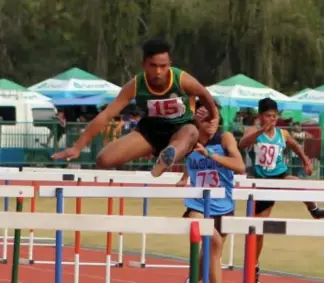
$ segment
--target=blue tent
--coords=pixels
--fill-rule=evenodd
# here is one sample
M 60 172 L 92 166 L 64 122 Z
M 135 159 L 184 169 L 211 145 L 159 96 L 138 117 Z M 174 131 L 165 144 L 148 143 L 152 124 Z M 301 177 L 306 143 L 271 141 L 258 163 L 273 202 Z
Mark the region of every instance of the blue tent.
M 108 103 L 112 102 L 115 98 L 113 97 L 102 95 L 94 95 L 96 96 L 91 96 L 80 98 L 68 98 L 52 99 L 52 103 L 56 106 L 97 106 L 103 99 L 105 96 L 105 101 Z

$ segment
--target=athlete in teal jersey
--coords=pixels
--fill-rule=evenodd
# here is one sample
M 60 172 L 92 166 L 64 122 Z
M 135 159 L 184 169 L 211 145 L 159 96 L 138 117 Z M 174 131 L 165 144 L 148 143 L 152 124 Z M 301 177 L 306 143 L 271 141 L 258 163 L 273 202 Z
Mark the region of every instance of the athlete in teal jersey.
M 193 77 L 187 73 L 171 67 L 171 47 L 167 41 L 160 39 L 153 39 L 146 42 L 143 46 L 143 60 L 142 65 L 144 70 L 137 75 L 126 84 L 122 88 L 116 99 L 105 108 L 87 127 L 73 146 L 61 152 L 54 154 L 51 158 L 70 160 L 78 158 L 82 149 L 92 141 L 114 117 L 118 116 L 123 109 L 135 98 L 138 106 L 144 110 L 146 116 L 137 123 L 137 129 L 126 135 L 106 145 L 99 153 L 97 159 L 97 166 L 104 169 L 111 169 L 122 165 L 130 161 L 153 154 L 159 155 L 157 161 L 151 172 L 154 177 L 158 177 L 175 162 L 182 160 L 184 156 L 192 151 L 198 141 L 198 131 L 192 118 L 193 113 L 189 104 L 197 97 L 209 111 L 209 121 L 211 125 L 215 124 L 216 113 L 213 98 L 207 89 L 203 86 Z
M 183 176 L 176 186 L 186 186 L 189 176 L 191 186 L 206 187 L 223 187 L 227 190 L 225 198 L 219 199 L 211 199 L 210 210 L 210 217 L 214 219 L 215 227 L 215 234 L 212 238 L 211 251 L 210 282 L 218 283 L 222 283 L 221 260 L 220 262 L 223 245 L 226 235 L 221 233 L 221 217 L 227 215 L 233 215 L 235 207 L 232 195 L 234 173 L 245 173 L 245 166 L 237 146 L 237 143 L 232 133 L 228 132 L 222 132 L 222 129 L 217 126 L 214 128 L 209 128 L 209 124 L 203 120 L 208 111 L 198 103 L 196 107 L 197 112 L 204 112 L 203 118 L 196 115 L 197 120 L 201 121 L 199 124 L 199 143 L 194 151 L 186 157 L 186 167 Z M 204 203 L 203 199 L 184 199 L 186 210 L 183 217 L 201 218 L 204 212 Z
M 271 137 L 264 133 L 258 136 L 254 145 L 249 152 L 253 165 L 253 173 L 255 177 L 265 178 L 274 176 L 278 176 L 285 173 L 288 169 L 288 168 L 284 160 L 283 152 L 286 146 L 286 142 L 283 130 L 275 127 L 274 135 Z
M 278 118 L 278 110 L 277 103 L 268 97 L 259 101 L 259 113 L 258 117 L 260 121 L 261 126 L 260 128 L 252 127 L 246 130 L 242 138 L 239 143 L 239 147 L 243 149 L 247 148 L 250 152 L 249 153 L 252 160 L 253 174 L 254 178 L 288 179 L 300 179 L 295 176 L 288 176 L 287 171 L 287 166 L 284 161 L 283 156 L 283 151 L 286 146 L 290 147 L 302 160 L 306 174 L 311 176 L 312 170 L 312 164 L 299 145 L 290 135 L 288 131 L 277 128 L 276 125 Z M 273 201 L 255 201 L 255 215 L 262 217 L 269 217 L 275 202 Z M 309 211 L 314 218 L 324 218 L 324 210 L 319 208 L 316 203 L 310 202 L 305 202 L 306 205 Z M 263 235 L 257 235 L 257 263 L 263 246 Z M 256 282 L 259 282 L 259 268 L 257 265 L 256 270 Z

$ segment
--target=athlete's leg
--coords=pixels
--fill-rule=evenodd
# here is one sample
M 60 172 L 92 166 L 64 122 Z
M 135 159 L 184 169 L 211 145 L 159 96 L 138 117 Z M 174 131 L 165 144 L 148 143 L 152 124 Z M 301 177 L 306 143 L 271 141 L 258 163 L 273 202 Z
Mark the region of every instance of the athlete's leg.
M 317 219 L 324 218 L 324 210 L 318 207 L 317 203 L 313 202 L 304 202 L 308 210 L 312 216 L 312 217 Z M 300 179 L 299 178 L 295 176 L 286 176 L 285 179 L 296 180 Z
M 256 201 L 255 204 L 255 216 L 258 217 L 269 217 L 272 211 L 274 204 L 274 202 L 266 201 Z M 260 282 L 259 281 L 259 267 L 258 262 L 259 264 L 259 258 L 263 248 L 264 240 L 264 235 L 257 235 L 256 238 L 257 249 L 256 252 L 256 264 L 257 262 L 256 269 L 256 283 Z
M 223 246 L 223 239 L 216 229 L 211 239 L 210 258 L 210 269 L 209 282 L 212 283 L 222 283 L 221 257 Z M 189 211 L 189 212 L 186 216 L 186 217 L 193 218 L 203 218 L 203 214 L 195 211 Z M 202 251 L 201 249 L 200 258 L 200 281 L 202 278 L 203 256 Z
M 194 124 L 187 124 L 183 126 L 172 136 L 168 146 L 161 152 L 157 160 L 157 162 L 152 170 L 152 174 L 154 177 L 158 177 L 169 167 L 175 162 L 182 160 L 186 154 L 192 151 L 196 144 L 198 140 L 199 135 L 198 130 Z
M 104 169 L 110 169 L 115 167 L 120 166 L 130 161 L 135 160 L 139 158 L 147 155 L 153 152 L 153 148 L 140 133 L 136 131 L 132 131 L 132 132 L 114 141 L 107 144 L 99 153 L 97 157 L 97 166 Z

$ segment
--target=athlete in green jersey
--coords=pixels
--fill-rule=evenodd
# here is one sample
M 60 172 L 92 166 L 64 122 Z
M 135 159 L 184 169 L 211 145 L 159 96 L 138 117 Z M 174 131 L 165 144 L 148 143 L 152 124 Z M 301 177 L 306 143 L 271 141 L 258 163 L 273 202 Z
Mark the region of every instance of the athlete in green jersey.
M 143 47 L 143 71 L 125 85 L 115 100 L 91 122 L 76 142 L 73 147 L 53 155 L 53 159 L 64 159 L 69 160 L 78 158 L 81 150 L 95 137 L 112 118 L 116 116 L 135 98 L 137 106 L 144 112 L 144 116 L 137 125 L 137 129 L 127 135 L 108 144 L 102 149 L 97 158 L 97 165 L 102 168 L 109 169 L 122 165 L 128 162 L 148 155 L 152 153 L 158 156 L 157 162 L 152 171 L 153 176 L 158 177 L 175 162 L 179 161 L 195 147 L 198 140 L 198 131 L 194 123 L 193 114 L 195 100 L 197 96 L 209 112 L 209 119 L 212 131 L 217 120 L 217 114 L 212 96 L 197 80 L 187 73 L 171 66 L 170 51 L 170 46 L 166 41 L 159 39 L 153 39 L 145 43 Z

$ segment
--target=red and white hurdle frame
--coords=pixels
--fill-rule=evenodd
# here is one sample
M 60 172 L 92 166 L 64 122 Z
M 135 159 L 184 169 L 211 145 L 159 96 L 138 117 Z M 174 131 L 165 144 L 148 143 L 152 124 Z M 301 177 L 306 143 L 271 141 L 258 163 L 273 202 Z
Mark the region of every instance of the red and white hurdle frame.
M 33 188 L 33 196 L 31 199 L 31 206 L 30 213 L 36 213 L 36 196 L 39 190 L 39 184 L 45 182 L 54 182 L 60 185 L 62 182 L 69 183 L 80 186 L 81 182 L 81 176 L 89 183 L 99 185 L 97 181 L 97 177 L 90 174 L 83 174 L 81 173 L 77 176 L 71 172 L 67 173 L 52 172 L 47 169 L 45 173 L 41 171 L 35 172 L 31 171 L 25 172 L 19 171 L 18 168 L 6 168 L 0 167 L 0 181 L 6 181 L 4 186 L 9 188 L 14 187 L 10 184 L 20 182 L 20 183 L 29 182 L 32 184 L 31 188 Z M 54 264 L 54 261 L 41 261 L 34 258 L 34 246 L 54 246 L 54 238 L 38 238 L 34 236 L 34 229 L 30 229 L 29 236 L 22 239 L 23 240 L 22 245 L 28 246 L 28 258 L 19 260 L 23 264 Z M 4 236 L 2 237 L 3 253 L 2 263 L 7 263 L 7 250 L 9 245 L 13 245 L 12 240 L 13 237 L 8 236 L 8 229 L 4 229 Z M 80 246 L 81 244 L 80 231 L 75 231 L 75 240 L 74 247 L 76 260 L 79 261 Z M 120 262 L 116 262 L 112 261 L 112 266 L 117 267 L 121 267 L 123 264 L 123 248 L 122 243 L 120 243 L 118 253 Z M 112 248 L 112 233 L 107 232 L 106 248 L 106 252 L 111 254 Z M 113 198 L 107 198 L 107 215 L 113 215 Z M 81 214 L 82 203 L 81 198 L 76 198 L 76 203 L 75 214 Z M 80 262 L 80 266 L 101 266 L 105 265 L 104 263 L 90 262 Z M 119 199 L 120 208 L 120 212 L 124 212 L 124 199 Z M 64 265 L 74 265 L 76 262 L 63 262 Z M 112 185 L 112 180 L 111 180 L 105 185 Z M 5 197 L 5 201 L 9 201 L 9 197 Z M 48 243 L 43 243 L 44 239 Z
M 37 180 L 48 179 L 46 180 L 57 181 L 62 180 L 62 174 L 69 175 L 74 175 L 75 179 L 80 178 L 87 181 L 95 181 L 98 185 L 111 182 L 118 183 L 122 186 L 127 184 L 146 185 L 164 185 L 170 186 L 175 185 L 182 175 L 181 173 L 165 173 L 161 178 L 152 178 L 150 172 L 138 171 L 114 171 L 71 169 L 24 168 L 21 173 L 28 173 L 28 176 L 24 174 L 19 177 L 26 177 L 30 180 L 36 177 L 29 175 L 42 172 L 43 178 Z M 308 201 L 308 195 L 304 193 L 296 195 L 302 199 L 292 198 L 292 190 L 296 191 L 301 190 L 313 190 L 324 191 L 324 181 L 290 180 L 276 180 L 254 179 L 249 179 L 244 175 L 235 175 L 235 182 L 238 189 L 234 189 L 234 199 L 241 200 L 247 200 L 242 195 L 238 195 L 239 191 L 245 188 L 250 190 L 264 188 L 270 193 L 270 189 L 274 189 L 273 196 L 274 200 L 281 201 Z M 139 262 L 130 262 L 129 264 L 136 267 L 171 268 L 187 268 L 189 265 L 151 265 L 146 263 L 146 234 L 142 234 L 142 240 L 141 253 Z M 123 234 L 119 232 L 118 262 L 114 265 L 121 267 L 123 266 Z M 222 267 L 232 269 L 233 265 L 234 245 L 234 234 L 230 234 L 230 238 L 229 263 Z M 321 192 L 314 192 L 309 196 L 314 199 L 309 201 L 321 201 Z M 120 197 L 119 204 L 120 202 L 119 214 L 124 215 L 124 199 Z M 107 249 L 111 249 L 108 244 L 111 243 L 111 235 L 107 236 Z M 109 198 L 108 208 L 112 207 L 113 199 Z M 254 194 L 261 194 L 261 190 L 254 192 Z M 111 214 L 112 210 L 108 209 L 108 214 Z M 2 179 L 0 170 L 0 180 Z

